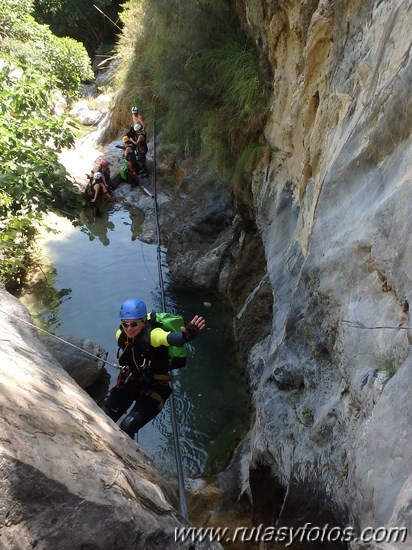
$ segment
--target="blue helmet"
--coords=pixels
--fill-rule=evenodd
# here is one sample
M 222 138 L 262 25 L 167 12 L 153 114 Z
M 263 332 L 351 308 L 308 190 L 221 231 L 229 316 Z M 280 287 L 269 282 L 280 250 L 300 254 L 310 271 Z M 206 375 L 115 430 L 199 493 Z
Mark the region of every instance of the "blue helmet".
M 138 299 L 127 299 L 121 306 L 119 316 L 120 320 L 127 319 L 139 319 L 143 318 L 147 316 L 147 310 L 146 306 L 144 302 Z

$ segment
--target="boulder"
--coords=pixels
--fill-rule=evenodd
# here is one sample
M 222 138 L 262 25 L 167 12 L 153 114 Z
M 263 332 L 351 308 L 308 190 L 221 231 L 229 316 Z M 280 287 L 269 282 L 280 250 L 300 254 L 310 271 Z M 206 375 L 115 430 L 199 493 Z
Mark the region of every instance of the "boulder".
M 52 354 L 59 362 L 64 369 L 79 385 L 83 389 L 88 388 L 100 379 L 106 371 L 104 367 L 108 352 L 103 349 L 99 344 L 90 340 L 83 338 L 71 337 L 57 338 L 52 335 L 42 335 L 41 339 L 45 345 Z

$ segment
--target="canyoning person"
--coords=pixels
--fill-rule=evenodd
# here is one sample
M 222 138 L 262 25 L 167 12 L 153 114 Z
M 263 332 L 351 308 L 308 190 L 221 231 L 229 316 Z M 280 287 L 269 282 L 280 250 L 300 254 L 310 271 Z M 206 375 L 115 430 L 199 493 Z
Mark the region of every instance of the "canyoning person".
M 125 157 L 128 163 L 128 167 L 129 171 L 141 176 L 142 177 L 148 177 L 149 173 L 146 161 L 146 155 L 148 150 L 146 140 L 146 133 L 140 124 L 136 123 L 131 127 L 122 140 L 126 146 L 125 153 Z
M 91 175 L 87 178 L 94 178 L 96 173 L 101 173 L 101 179 L 100 183 L 102 187 L 103 195 L 106 200 L 110 201 L 112 200 L 112 196 L 110 192 L 110 182 L 111 178 L 110 169 L 110 163 L 106 159 L 102 159 L 95 168 L 91 171 Z
M 97 171 L 101 173 L 103 178 L 104 186 L 103 190 L 108 196 L 108 200 L 112 200 L 112 196 L 110 195 L 111 187 L 111 181 L 110 162 L 106 159 L 102 159 L 99 164 L 97 168 Z
M 141 114 L 139 112 L 138 107 L 134 106 L 131 108 L 132 118 L 132 125 L 139 124 L 141 125 L 143 130 L 146 131 L 146 125 L 142 118 Z
M 139 163 L 136 148 L 136 144 L 131 141 L 126 136 L 122 139 L 125 145 L 124 156 L 127 162 L 126 178 L 127 182 L 132 184 L 132 188 L 133 187 L 137 186 L 137 175 L 143 172 L 143 166 Z
M 90 174 L 86 174 L 89 183 L 88 186 L 93 184 L 96 174 L 100 174 L 99 180 L 102 190 L 102 194 L 104 198 L 108 201 L 112 201 L 113 198 L 110 192 L 110 170 L 109 166 L 110 164 L 108 160 L 104 159 L 98 164 L 97 168 L 91 171 Z M 90 194 L 88 190 L 86 190 L 86 194 Z
M 103 187 L 104 183 L 102 174 L 99 172 L 95 172 L 86 192 L 89 196 L 89 203 L 95 217 L 101 217 L 102 215 L 100 208 L 104 191 Z
M 179 327 L 180 331 L 169 331 L 162 328 L 161 316 L 169 315 L 162 313 L 148 312 L 145 303 L 139 299 L 127 299 L 121 306 L 119 315 L 120 325 L 116 337 L 119 348 L 119 364 L 122 368 L 119 374 L 116 385 L 109 391 L 103 406 L 103 410 L 110 418 L 116 422 L 127 412 L 119 427 L 133 439 L 137 434 L 138 430 L 158 415 L 172 391 L 170 384 L 171 378 L 170 371 L 182 365 L 175 366 L 170 357 L 170 350 L 183 347 L 188 342 L 192 341 L 206 326 L 205 320 L 201 316 L 195 315 L 191 321 L 184 326 Z M 180 325 L 182 319 L 178 317 Z

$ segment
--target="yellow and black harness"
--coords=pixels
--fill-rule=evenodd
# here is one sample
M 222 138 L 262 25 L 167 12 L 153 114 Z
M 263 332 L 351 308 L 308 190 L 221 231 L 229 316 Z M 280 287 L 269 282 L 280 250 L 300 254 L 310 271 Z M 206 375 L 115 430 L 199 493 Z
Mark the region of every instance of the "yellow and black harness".
M 169 383 L 173 378 L 171 374 L 167 372 L 169 364 L 168 348 L 165 346 L 154 347 L 150 345 L 150 335 L 151 327 L 148 322 L 142 332 L 136 337 L 132 339 L 128 338 L 122 329 L 117 339 L 119 347 L 118 355 L 119 365 L 123 366 L 124 370 L 119 374 L 118 381 L 119 385 L 129 382 L 134 382 L 138 384 L 141 393 L 152 398 L 158 402 L 159 409 L 162 409 L 165 401 L 170 394 L 170 388 Z

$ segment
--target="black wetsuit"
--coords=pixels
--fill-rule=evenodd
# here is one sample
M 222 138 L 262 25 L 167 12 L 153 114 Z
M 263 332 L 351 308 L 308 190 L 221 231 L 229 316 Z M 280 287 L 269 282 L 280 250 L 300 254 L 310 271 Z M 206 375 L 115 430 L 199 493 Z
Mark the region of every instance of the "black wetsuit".
M 172 390 L 169 383 L 173 377 L 169 374 L 170 366 L 168 351 L 169 345 L 182 346 L 187 342 L 181 333 L 165 331 L 159 327 L 153 328 L 149 320 L 140 334 L 132 339 L 128 338 L 122 328 L 120 327 L 116 335 L 118 344 L 122 352 L 119 358 L 119 364 L 125 368 L 119 375 L 116 386 L 111 389 L 104 403 L 103 410 L 116 422 L 124 415 L 134 401 L 133 407 L 122 421 L 120 427 L 133 438 L 138 431 L 142 427 L 155 417 L 162 409 Z

